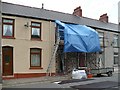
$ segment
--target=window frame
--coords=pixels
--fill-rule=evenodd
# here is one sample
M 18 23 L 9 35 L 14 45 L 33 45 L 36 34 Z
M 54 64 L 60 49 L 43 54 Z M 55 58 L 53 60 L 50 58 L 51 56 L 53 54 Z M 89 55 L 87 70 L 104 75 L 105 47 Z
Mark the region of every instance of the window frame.
M 113 60 L 115 61 L 113 61 L 114 65 L 118 65 L 119 60 L 118 52 L 114 52 Z M 118 60 L 116 64 L 115 58 L 117 58 Z
M 99 35 L 100 46 L 102 47 L 106 46 L 104 45 L 104 32 L 98 32 L 98 35 Z M 102 41 L 102 44 L 101 44 L 101 41 Z M 101 35 L 102 34 L 102 35 Z M 101 40 L 102 39 L 102 40 Z
M 7 18 L 2 18 L 2 38 L 7 38 L 14 39 L 14 33 L 15 33 L 14 29 L 15 23 L 15 19 Z M 12 25 L 12 36 L 4 36 L 3 34 L 4 30 L 3 29 L 4 25 Z M 12 20 L 13 22 L 12 23 L 6 22 L 3 21 L 5 20 Z
M 115 34 L 113 36 L 113 47 L 118 47 L 118 42 L 119 44 L 118 40 L 118 36 L 119 35 Z M 115 44 L 115 41 L 117 41 L 117 44 Z
M 37 22 L 31 21 L 31 40 L 41 40 L 41 31 L 42 29 L 41 24 L 42 26 L 41 22 Z M 32 37 L 32 28 L 36 28 L 40 30 L 39 33 L 39 38 L 36 38 Z M 40 24 L 40 26 L 33 26 L 32 23 Z
M 30 48 L 30 69 L 43 69 L 42 66 L 42 49 L 40 48 Z M 40 56 L 40 66 L 32 66 L 31 59 L 32 61 L 31 56 L 32 55 L 36 55 L 36 54 Z M 31 51 L 36 49 L 40 51 L 39 53 L 37 52 L 33 52 Z

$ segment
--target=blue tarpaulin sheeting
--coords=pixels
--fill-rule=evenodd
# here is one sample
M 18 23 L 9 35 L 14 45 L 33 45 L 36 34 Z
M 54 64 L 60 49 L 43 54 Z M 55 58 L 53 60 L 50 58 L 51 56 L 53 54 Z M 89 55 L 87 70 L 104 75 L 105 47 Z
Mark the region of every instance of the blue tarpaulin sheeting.
M 67 24 L 63 23 L 58 20 L 56 20 L 55 23 L 63 27 L 64 28 L 59 30 L 62 30 L 64 33 L 64 52 L 97 52 L 101 51 L 99 37 L 97 32 L 93 29 L 84 25 L 72 24 Z

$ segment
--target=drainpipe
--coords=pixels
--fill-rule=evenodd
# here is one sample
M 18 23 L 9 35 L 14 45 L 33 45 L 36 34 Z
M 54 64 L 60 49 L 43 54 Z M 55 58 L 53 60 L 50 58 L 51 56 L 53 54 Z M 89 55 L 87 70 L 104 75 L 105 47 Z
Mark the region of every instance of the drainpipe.
M 2 37 L 2 5 L 1 7 L 2 3 L 1 0 L 0 1 L 0 84 L 2 84 L 2 63 L 1 65 L 2 61 L 2 50 L 1 52 L 2 48 L 2 44 L 1 46 L 2 39 L 1 41 Z
M 118 31 L 119 31 L 119 33 L 118 33 L 118 46 L 119 48 L 118 48 L 118 70 L 120 70 L 119 68 L 120 68 L 120 0 L 118 4 Z M 119 72 L 119 71 L 118 72 Z

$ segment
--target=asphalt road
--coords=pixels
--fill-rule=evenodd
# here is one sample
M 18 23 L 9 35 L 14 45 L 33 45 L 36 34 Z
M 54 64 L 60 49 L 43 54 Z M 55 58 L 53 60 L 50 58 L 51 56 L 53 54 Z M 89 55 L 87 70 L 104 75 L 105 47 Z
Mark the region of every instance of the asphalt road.
M 54 89 L 56 90 L 56 88 L 59 90 L 59 89 L 62 90 L 68 90 L 66 89 L 71 90 L 119 90 L 118 87 L 120 87 L 120 83 L 118 84 L 119 80 L 120 72 L 118 76 L 118 73 L 114 73 L 112 77 L 108 77 L 107 75 L 104 75 L 100 77 L 94 77 L 93 80 L 83 81 L 78 82 L 77 80 L 77 82 L 73 82 L 61 84 L 58 84 L 58 82 L 51 82 L 53 83 L 45 82 L 37 82 L 31 83 L 19 84 L 11 86 L 3 87 L 3 89 L 1 90 L 25 90 L 25 89 L 29 90 L 33 90 L 40 89 L 38 90 L 42 89 L 41 90 L 45 89 L 49 89 L 50 90 L 51 87 L 52 90 Z

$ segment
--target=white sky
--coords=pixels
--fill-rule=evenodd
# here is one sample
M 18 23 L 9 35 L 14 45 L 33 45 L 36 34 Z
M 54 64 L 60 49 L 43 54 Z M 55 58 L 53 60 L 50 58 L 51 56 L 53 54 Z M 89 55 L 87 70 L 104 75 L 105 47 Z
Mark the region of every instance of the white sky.
M 81 6 L 83 13 L 82 15 L 85 17 L 96 19 L 99 19 L 100 15 L 105 14 L 103 13 L 107 13 L 109 17 L 109 22 L 116 23 L 118 23 L 118 3 L 120 0 L 2 0 L 3 2 L 7 2 L 23 5 L 28 6 L 41 8 L 42 7 L 42 3 L 44 3 L 44 7 L 45 9 L 57 11 L 67 13 L 72 14 L 74 9 L 79 6 Z

